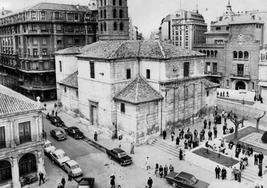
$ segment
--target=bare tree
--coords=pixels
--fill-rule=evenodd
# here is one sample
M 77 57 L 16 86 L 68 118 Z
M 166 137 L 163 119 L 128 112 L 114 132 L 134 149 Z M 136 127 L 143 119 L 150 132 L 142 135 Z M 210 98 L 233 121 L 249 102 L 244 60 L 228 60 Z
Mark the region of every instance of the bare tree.
M 240 123 L 241 124 L 243 124 L 244 120 L 244 118 L 241 118 L 241 119 L 237 117 L 237 115 L 232 112 L 230 112 L 229 118 L 232 123 L 234 124 L 235 128 L 234 140 L 235 139 L 237 139 L 238 135 L 238 131 Z
M 264 117 L 266 113 L 266 111 L 264 111 L 262 115 L 257 117 L 255 117 L 256 121 L 256 128 L 258 132 L 259 129 L 259 125 L 260 119 Z

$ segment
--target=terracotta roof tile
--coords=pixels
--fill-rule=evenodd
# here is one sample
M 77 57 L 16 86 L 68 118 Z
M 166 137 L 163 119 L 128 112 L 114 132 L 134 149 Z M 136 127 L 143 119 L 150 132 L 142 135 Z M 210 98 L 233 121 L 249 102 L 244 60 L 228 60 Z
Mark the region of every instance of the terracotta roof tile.
M 117 100 L 128 102 L 134 104 L 138 104 L 152 101 L 159 100 L 163 99 L 163 97 L 154 89 L 139 75 L 130 83 L 115 96 L 114 99 Z
M 16 92 L 2 85 L 0 85 L 0 117 L 3 116 L 10 115 L 18 113 L 31 111 L 36 110 L 41 110 L 41 108 L 38 103 Z
M 133 41 L 129 40 L 127 41 L 99 41 L 95 43 L 86 46 L 81 49 L 81 54 L 77 57 L 95 58 L 102 59 L 115 59 L 140 58 L 163 59 L 171 59 L 183 57 L 196 56 L 204 56 L 204 54 L 191 50 L 187 50 L 176 46 L 155 40 L 139 41 Z
M 59 83 L 66 86 L 74 87 L 72 88 L 77 88 L 78 90 L 78 77 L 77 79 L 78 75 L 78 71 L 74 72 L 74 73 L 70 75 Z

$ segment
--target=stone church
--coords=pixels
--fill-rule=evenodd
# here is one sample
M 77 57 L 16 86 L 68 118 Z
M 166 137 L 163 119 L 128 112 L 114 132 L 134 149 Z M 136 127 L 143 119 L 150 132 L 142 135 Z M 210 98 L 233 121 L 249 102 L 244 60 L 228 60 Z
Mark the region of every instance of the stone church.
M 216 94 L 216 88 L 218 85 L 208 81 L 204 75 L 204 54 L 190 50 L 183 49 L 160 41 L 133 41 L 127 40 L 129 35 L 128 31 L 129 21 L 126 0 L 104 0 L 98 1 L 99 21 L 99 41 L 95 43 L 82 47 L 73 47 L 61 50 L 56 53 L 56 67 L 58 99 L 66 109 L 78 112 L 87 119 L 93 125 L 102 126 L 114 130 L 115 128 L 119 131 L 132 136 L 137 144 L 144 143 L 149 137 L 160 134 L 162 130 L 182 126 L 186 123 L 190 123 L 205 109 L 214 105 Z

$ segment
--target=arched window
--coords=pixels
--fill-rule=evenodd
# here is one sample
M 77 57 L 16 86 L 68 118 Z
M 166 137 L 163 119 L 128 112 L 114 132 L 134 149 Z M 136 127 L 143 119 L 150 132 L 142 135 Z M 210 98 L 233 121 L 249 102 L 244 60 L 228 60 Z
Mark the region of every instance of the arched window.
M 214 51 L 212 49 L 210 56 L 211 54 L 211 57 L 214 57 Z
M 214 55 L 214 57 L 217 57 L 217 52 L 218 54 L 217 50 L 215 50 Z
M 244 59 L 248 60 L 247 59 L 249 58 L 249 54 L 246 50 L 244 53 Z
M 101 6 L 103 6 L 103 0 L 101 0 L 100 3 Z
M 117 31 L 117 22 L 114 22 L 113 26 L 113 30 L 116 31 Z
M 106 0 L 104 0 L 104 7 L 106 4 Z
M 236 59 L 237 59 L 237 51 L 233 51 L 233 58 Z
M 103 30 L 103 24 L 101 22 L 100 27 L 101 33 Z
M 119 6 L 122 6 L 122 0 L 119 0 Z
M 106 18 L 106 8 L 104 11 L 104 18 Z
M 210 51 L 208 49 L 207 53 L 207 57 L 211 56 L 210 55 Z
M 123 18 L 123 10 L 119 10 L 119 18 Z
M 35 155 L 31 154 L 32 153 L 28 153 L 24 155 L 23 155 L 19 161 L 19 175 L 22 176 L 26 174 L 33 173 L 31 172 L 35 172 L 37 171 L 36 160 Z
M 115 7 L 116 3 L 116 0 L 113 0 L 113 4 Z
M 122 21 L 120 24 L 120 30 L 123 31 L 124 29 L 124 25 Z
M 239 59 L 243 59 L 243 52 L 241 51 L 239 51 L 238 56 Z
M 113 9 L 113 18 L 117 18 L 117 13 L 116 9 Z
M 203 50 L 203 53 L 206 54 L 206 50 Z
M 104 31 L 108 30 L 107 29 L 106 21 L 105 23 L 104 21 L 104 25 L 103 28 L 104 26 Z

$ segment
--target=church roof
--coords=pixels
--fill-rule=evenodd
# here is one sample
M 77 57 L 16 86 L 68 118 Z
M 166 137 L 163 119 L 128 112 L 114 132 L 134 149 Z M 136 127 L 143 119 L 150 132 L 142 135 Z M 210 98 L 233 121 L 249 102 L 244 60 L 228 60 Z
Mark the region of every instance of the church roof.
M 38 103 L 28 98 L 23 95 L 16 92 L 2 85 L 0 85 L 0 117 L 5 117 L 9 115 L 14 115 L 18 113 L 33 111 L 37 111 L 42 109 Z
M 160 93 L 159 93 L 154 89 L 139 75 L 130 83 L 115 96 L 114 99 L 117 100 L 124 101 L 133 104 L 137 104 L 149 102 L 163 99 L 163 98 Z
M 83 47 L 79 46 L 74 46 L 72 47 L 71 47 L 59 50 L 55 52 L 55 54 L 60 55 L 67 55 L 76 54 L 80 54 L 81 52 L 81 48 Z
M 79 89 L 78 88 L 78 77 L 77 79 L 78 75 L 78 71 L 75 72 L 67 77 L 63 80 L 60 82 L 58 83 L 60 84 L 71 87 Z
M 128 59 L 133 58 L 156 59 L 172 59 L 184 57 L 201 56 L 205 56 L 198 52 L 191 50 L 184 49 L 165 42 L 161 42 L 156 40 L 148 40 L 140 41 L 136 40 L 113 41 L 99 41 L 95 43 L 87 45 L 81 49 L 81 54 L 76 57 L 88 58 L 113 60 L 111 59 Z

